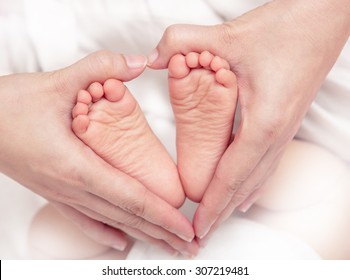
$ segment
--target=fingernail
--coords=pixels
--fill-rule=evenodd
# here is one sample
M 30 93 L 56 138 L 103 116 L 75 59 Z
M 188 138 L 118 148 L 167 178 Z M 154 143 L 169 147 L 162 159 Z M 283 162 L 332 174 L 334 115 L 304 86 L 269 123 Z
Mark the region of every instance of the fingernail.
M 211 228 L 209 228 L 205 230 L 204 233 L 199 236 L 198 235 L 196 236 L 200 239 L 203 239 L 208 233 L 210 229 Z
M 182 251 L 181 254 L 186 257 L 190 259 L 193 259 L 195 256 L 196 255 L 188 251 Z
M 207 246 L 208 240 L 209 239 L 204 239 L 206 238 L 199 240 L 199 242 L 198 243 L 200 248 L 205 248 Z
M 111 246 L 113 249 L 120 251 L 124 251 L 126 249 L 127 245 L 127 243 L 122 243 L 124 244 L 115 244 Z
M 146 66 L 147 62 L 147 60 L 145 56 L 139 55 L 124 55 L 124 57 L 126 61 L 127 66 L 132 69 L 143 68 Z
M 240 212 L 245 213 L 251 208 L 254 203 L 246 203 L 248 204 L 244 204 L 242 205 L 238 208 Z
M 159 53 L 157 49 L 154 49 L 148 56 L 148 60 L 147 65 L 150 66 L 156 61 L 159 56 Z
M 178 233 L 178 237 L 185 241 L 190 242 L 192 242 L 193 238 L 194 240 L 194 235 L 193 237 L 189 237 L 179 234 Z

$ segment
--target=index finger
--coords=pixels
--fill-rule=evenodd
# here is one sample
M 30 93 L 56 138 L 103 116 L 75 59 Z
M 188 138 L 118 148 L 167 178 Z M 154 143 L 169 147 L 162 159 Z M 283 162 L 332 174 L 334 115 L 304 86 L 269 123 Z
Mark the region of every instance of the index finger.
M 180 238 L 188 242 L 193 240 L 194 236 L 194 231 L 192 226 L 188 219 L 178 210 L 147 189 L 141 183 L 124 173 L 103 162 L 99 169 L 94 168 L 95 172 L 89 172 L 89 177 L 87 183 L 90 192 L 106 200 L 112 204 L 117 206 L 127 212 L 142 218 L 151 223 L 159 226 L 176 235 Z M 96 170 L 99 170 L 99 175 L 96 174 Z
M 222 31 L 218 25 L 210 26 L 183 24 L 176 24 L 168 27 L 165 31 L 155 50 L 148 56 L 148 67 L 155 69 L 162 69 L 166 68 L 171 57 L 178 53 L 186 54 L 190 52 L 195 52 L 200 53 L 205 50 L 217 55 L 219 51 L 221 57 L 225 58 L 223 51 L 223 47 L 220 43 L 220 36 L 222 36 Z
M 244 124 L 242 124 L 234 140 L 224 154 L 219 163 L 212 180 L 209 185 L 195 214 L 193 222 L 196 236 L 203 238 L 209 231 L 211 227 L 219 217 L 230 202 L 237 191 L 244 183 L 254 171 L 257 167 L 269 148 L 268 142 L 264 140 L 264 135 L 255 129 L 249 129 L 243 130 Z

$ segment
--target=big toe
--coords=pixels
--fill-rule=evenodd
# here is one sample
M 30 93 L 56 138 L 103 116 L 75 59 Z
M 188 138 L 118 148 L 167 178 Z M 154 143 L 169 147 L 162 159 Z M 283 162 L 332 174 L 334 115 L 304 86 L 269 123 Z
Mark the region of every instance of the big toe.
M 121 100 L 126 92 L 126 87 L 121 81 L 114 79 L 110 79 L 106 81 L 103 86 L 105 96 L 108 101 L 113 102 L 117 102 Z
M 176 55 L 172 57 L 170 61 L 168 66 L 169 76 L 171 78 L 179 79 L 183 78 L 189 74 L 190 70 L 190 69 L 187 65 L 185 56 L 184 56 L 180 54 L 176 54 Z

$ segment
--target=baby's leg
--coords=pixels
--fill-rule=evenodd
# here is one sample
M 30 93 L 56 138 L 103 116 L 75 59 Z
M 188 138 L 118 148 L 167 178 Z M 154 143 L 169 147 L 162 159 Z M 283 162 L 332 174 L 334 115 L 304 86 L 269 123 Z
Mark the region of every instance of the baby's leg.
M 173 109 L 175 116 L 177 134 L 176 138 L 178 170 L 187 196 L 194 201 L 200 201 L 206 188 L 211 180 L 220 159 L 228 145 L 232 134 L 232 129 L 237 99 L 237 88 L 235 75 L 230 70 L 228 62 L 208 52 L 200 53 L 190 53 L 186 56 L 178 54 L 171 58 L 169 65 L 169 90 Z
M 29 257 L 32 259 L 125 259 L 132 245 L 132 239 L 124 251 L 119 251 L 107 246 L 98 243 L 91 239 L 80 230 L 77 226 L 67 219 L 50 203 L 49 203 L 38 211 L 31 223 L 28 235 Z
M 77 103 L 72 111 L 73 119 L 72 128 L 76 135 L 88 146 L 103 159 L 114 167 L 135 178 L 156 194 L 177 208 L 184 202 L 184 194 L 177 171 L 175 164 L 163 146 L 154 134 L 148 124 L 136 101 L 129 91 L 121 81 L 111 79 L 106 81 L 103 85 L 99 83 L 94 83 L 86 90 L 79 90 L 77 98 Z
M 264 196 L 244 215 L 247 217 L 276 229 L 287 231 L 307 242 L 322 257 L 328 259 L 350 259 L 350 206 L 349 202 L 350 192 L 350 167 L 341 160 L 329 152 L 315 145 L 299 141 L 293 141 L 287 149 L 275 173 L 264 186 Z

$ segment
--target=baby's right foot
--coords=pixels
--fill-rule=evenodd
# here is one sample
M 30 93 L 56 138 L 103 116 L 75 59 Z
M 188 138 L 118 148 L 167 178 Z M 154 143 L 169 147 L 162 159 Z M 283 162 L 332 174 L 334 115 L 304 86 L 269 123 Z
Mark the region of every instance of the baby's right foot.
M 122 82 L 114 79 L 109 79 L 103 85 L 96 82 L 90 85 L 87 90 L 79 90 L 77 98 L 77 103 L 74 108 L 72 113 L 73 117 L 72 128 L 76 135 L 97 154 L 112 166 L 136 179 L 153 192 L 175 207 L 179 207 L 184 202 L 184 194 L 175 164 L 163 146 L 151 130 L 139 106 L 129 91 Z
M 218 163 L 229 143 L 231 137 L 237 98 L 237 87 L 235 75 L 230 69 L 228 62 L 221 58 L 215 57 L 209 52 L 200 53 L 190 53 L 186 56 L 178 54 L 171 58 L 168 68 L 169 72 L 169 91 L 176 122 L 177 159 L 179 172 L 186 195 L 194 201 L 200 201 L 215 172 Z

